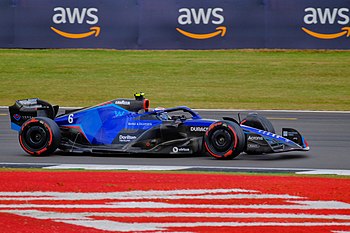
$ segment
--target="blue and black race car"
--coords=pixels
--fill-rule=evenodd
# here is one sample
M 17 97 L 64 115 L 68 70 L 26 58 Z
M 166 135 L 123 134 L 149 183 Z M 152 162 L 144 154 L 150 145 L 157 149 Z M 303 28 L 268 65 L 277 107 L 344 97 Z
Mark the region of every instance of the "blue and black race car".
M 150 109 L 150 101 L 144 98 L 144 93 L 136 93 L 134 99 L 119 98 L 95 106 L 67 111 L 63 114 L 57 116 L 59 108 L 37 98 L 31 99 L 17 100 L 14 105 L 9 107 L 11 119 L 11 128 L 19 132 L 19 142 L 24 151 L 33 156 L 39 156 L 52 154 L 57 149 L 67 152 L 104 154 L 109 153 L 175 154 L 208 154 L 218 159 L 231 159 L 243 152 L 250 154 L 277 153 L 291 151 L 308 151 L 309 147 L 305 139 L 295 129 L 287 128 L 282 128 L 282 136 L 275 134 L 275 130 L 270 121 L 264 117 L 254 113 L 248 114 L 246 118 L 239 122 L 233 118 L 225 117 L 221 120 L 204 119 L 197 113 L 188 107 L 182 106 L 171 108 L 160 108 Z

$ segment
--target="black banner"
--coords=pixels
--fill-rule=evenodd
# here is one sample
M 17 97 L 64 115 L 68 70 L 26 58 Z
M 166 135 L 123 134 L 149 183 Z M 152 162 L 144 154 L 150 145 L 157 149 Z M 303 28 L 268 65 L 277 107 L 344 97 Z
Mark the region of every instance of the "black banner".
M 350 44 L 350 0 L 214 0 L 76 0 L 2 0 L 0 4 L 0 47 L 5 48 L 103 48 L 126 49 L 218 49 L 241 48 L 282 48 L 305 49 L 348 49 Z

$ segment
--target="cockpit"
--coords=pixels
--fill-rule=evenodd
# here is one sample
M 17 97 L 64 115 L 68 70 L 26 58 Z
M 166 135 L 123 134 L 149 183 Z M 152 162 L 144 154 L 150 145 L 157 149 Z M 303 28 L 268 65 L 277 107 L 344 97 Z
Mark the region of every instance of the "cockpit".
M 181 106 L 179 107 L 178 107 L 167 109 L 160 107 L 154 109 L 153 112 L 153 113 L 156 117 L 158 119 L 162 121 L 178 120 L 183 121 L 189 119 L 200 119 L 200 116 L 196 113 L 187 107 Z
M 162 112 L 164 111 L 156 113 L 157 118 L 160 120 L 165 121 L 172 120 L 172 117 L 166 112 Z

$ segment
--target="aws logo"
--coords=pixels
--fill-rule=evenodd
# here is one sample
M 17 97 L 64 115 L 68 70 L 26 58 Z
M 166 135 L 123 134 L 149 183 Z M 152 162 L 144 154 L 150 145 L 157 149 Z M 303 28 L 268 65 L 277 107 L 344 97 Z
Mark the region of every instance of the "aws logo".
M 350 12 L 349 8 L 332 8 L 334 9 L 328 8 L 323 9 L 321 8 L 314 8 L 310 7 L 305 9 L 304 23 L 311 26 L 320 24 L 323 25 L 327 25 L 325 24 L 332 25 L 336 24 L 340 26 L 339 27 L 338 31 L 334 33 L 326 33 L 316 32 L 309 29 L 305 27 L 301 27 L 303 31 L 313 37 L 321 39 L 335 39 L 343 36 L 350 37 L 350 27 L 344 25 L 348 25 L 350 21 L 350 16 L 349 12 Z
M 206 25 L 213 24 L 218 26 L 213 31 L 206 33 L 196 33 L 187 31 L 178 27 L 176 29 L 178 32 L 187 37 L 200 40 L 212 38 L 217 36 L 221 36 L 221 37 L 225 36 L 226 32 L 226 27 L 222 25 L 224 23 L 223 8 L 206 8 L 208 9 L 201 8 L 197 9 L 193 8 L 182 8 L 178 10 L 180 14 L 178 17 L 178 24 L 182 26 L 191 25 L 198 25 L 202 24 Z
M 51 30 L 63 37 L 73 39 L 80 39 L 92 36 L 98 37 L 100 33 L 100 27 L 95 25 L 100 21 L 97 15 L 99 9 L 95 8 L 81 8 L 83 9 L 75 8 L 71 8 L 57 7 L 53 9 L 55 13 L 52 18 L 53 23 L 57 25 L 56 27 L 51 27 Z M 91 25 L 90 31 L 77 33 L 67 32 L 58 29 L 58 27 L 63 24 L 72 24 L 70 25 L 79 24 L 77 25 L 86 24 Z

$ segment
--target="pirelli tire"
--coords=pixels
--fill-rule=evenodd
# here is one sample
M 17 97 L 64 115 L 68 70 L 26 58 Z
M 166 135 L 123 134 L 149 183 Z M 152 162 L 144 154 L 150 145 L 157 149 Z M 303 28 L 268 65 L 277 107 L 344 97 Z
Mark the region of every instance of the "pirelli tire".
M 56 122 L 49 118 L 45 117 L 36 117 L 28 120 L 24 122 L 19 133 L 19 142 L 23 150 L 30 155 L 35 156 L 46 156 L 52 154 L 58 147 L 60 143 L 61 137 L 60 130 Z
M 246 139 L 243 131 L 241 127 L 237 123 L 228 121 L 218 121 L 210 125 L 204 136 L 204 145 L 206 150 L 208 154 L 217 159 L 232 159 L 238 156 L 243 151 L 245 147 Z
M 245 125 L 262 130 L 273 133 L 275 134 L 275 130 L 271 122 L 265 117 L 256 113 L 250 113 L 246 118 L 242 120 L 240 124 L 243 125 Z M 262 152 L 257 151 L 251 152 L 253 151 L 247 151 L 246 147 L 245 150 L 244 148 L 245 153 L 252 155 L 258 155 L 264 153 Z

